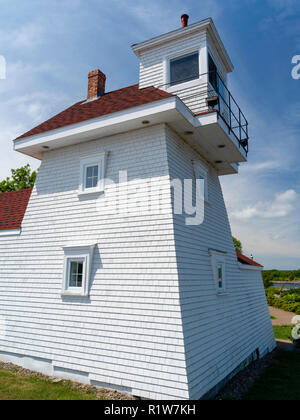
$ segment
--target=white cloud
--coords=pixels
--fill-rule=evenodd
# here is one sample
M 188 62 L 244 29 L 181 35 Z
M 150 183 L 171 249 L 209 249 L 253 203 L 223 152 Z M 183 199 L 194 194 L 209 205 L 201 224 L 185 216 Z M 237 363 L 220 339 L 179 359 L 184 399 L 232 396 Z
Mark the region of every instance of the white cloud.
M 233 230 L 233 234 L 243 243 L 243 252 L 247 255 L 253 254 L 255 259 L 264 265 L 264 257 L 269 256 L 274 258 L 274 266 L 268 268 L 276 268 L 288 257 L 298 259 L 294 267 L 300 267 L 300 242 L 290 237 L 283 237 L 276 233 L 276 225 L 274 226 L 275 230 L 273 235 L 268 228 L 257 230 L 251 224 L 250 228 L 245 224 L 240 224 L 237 230 Z
M 16 48 L 20 49 L 21 48 L 31 48 L 42 43 L 43 39 L 42 35 L 45 28 L 42 24 L 38 23 L 29 23 L 10 31 L 4 30 L 0 31 L 1 43 L 6 46 L 6 49 Z
M 281 167 L 281 163 L 278 161 L 262 161 L 264 162 L 260 162 L 249 164 L 246 165 L 241 167 L 241 169 L 242 171 L 253 172 L 265 171 L 274 169 L 278 169 Z
M 294 209 L 294 204 L 298 197 L 297 192 L 291 189 L 284 192 L 276 195 L 275 199 L 271 202 L 266 201 L 264 202 L 257 202 L 257 205 L 249 206 L 244 209 L 232 212 L 232 216 L 239 219 L 246 220 L 250 218 L 256 217 L 265 218 L 275 218 L 288 216 Z
M 40 165 L 40 161 L 18 153 L 13 150 L 13 144 L 12 140 L 50 117 L 75 101 L 67 95 L 57 89 L 51 89 L 51 86 L 44 86 L 41 82 L 43 78 L 51 76 L 57 71 L 54 67 L 46 63 L 36 66 L 24 63 L 20 60 L 14 62 L 9 62 L 7 74 L 7 79 L 0 81 L 0 93 L 1 97 L 0 106 L 0 148 L 2 156 L 0 168 L 0 180 L 10 175 L 11 168 L 18 168 L 29 162 L 34 170 Z
M 145 29 L 152 32 L 152 34 L 159 34 L 179 28 L 181 24 L 180 21 L 181 14 L 186 13 L 190 15 L 190 23 L 206 18 L 211 15 L 216 19 L 221 15 L 224 9 L 225 5 L 216 0 L 202 0 L 199 6 L 199 13 L 195 15 L 195 5 L 187 1 L 183 2 L 179 0 L 174 0 L 167 2 L 163 2 L 159 0 L 154 0 L 150 2 L 143 0 L 125 1 L 117 0 L 110 1 L 118 7 L 123 9 L 125 13 L 130 15 L 135 19 L 137 27 L 143 27 L 144 37 L 145 35 Z

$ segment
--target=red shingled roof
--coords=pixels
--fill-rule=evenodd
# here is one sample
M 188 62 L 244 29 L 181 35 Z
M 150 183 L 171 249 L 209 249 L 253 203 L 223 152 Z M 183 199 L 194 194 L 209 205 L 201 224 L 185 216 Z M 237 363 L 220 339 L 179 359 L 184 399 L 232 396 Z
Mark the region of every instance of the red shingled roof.
M 173 96 L 170 94 L 154 87 L 150 87 L 139 89 L 138 85 L 134 85 L 107 93 L 95 100 L 88 102 L 82 101 L 75 104 L 43 123 L 22 135 L 18 137 L 18 139 L 42 133 L 69 125 L 77 123 L 127 109 L 161 100 Z
M 22 222 L 29 200 L 33 188 L 24 189 L 24 190 L 0 193 L 0 231 L 9 230 L 20 229 Z
M 258 267 L 262 267 L 263 269 L 263 266 L 251 259 L 238 252 L 236 252 L 238 260 L 240 263 L 244 264 Z

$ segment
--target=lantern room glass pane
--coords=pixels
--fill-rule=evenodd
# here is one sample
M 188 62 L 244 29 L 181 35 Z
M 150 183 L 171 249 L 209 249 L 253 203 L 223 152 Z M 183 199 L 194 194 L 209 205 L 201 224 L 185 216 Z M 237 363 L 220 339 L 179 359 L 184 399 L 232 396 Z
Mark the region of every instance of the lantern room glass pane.
M 172 86 L 177 84 L 182 83 L 199 78 L 199 53 L 195 53 L 190 55 L 170 60 L 170 85 Z

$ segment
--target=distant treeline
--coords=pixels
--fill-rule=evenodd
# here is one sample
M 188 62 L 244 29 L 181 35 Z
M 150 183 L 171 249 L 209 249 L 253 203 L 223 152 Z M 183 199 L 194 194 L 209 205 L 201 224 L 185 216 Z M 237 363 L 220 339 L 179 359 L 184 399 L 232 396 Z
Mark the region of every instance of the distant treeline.
M 300 280 L 300 270 L 286 271 L 277 270 L 273 269 L 275 270 L 266 270 L 262 272 L 264 284 L 266 288 L 271 286 L 273 281 L 287 281 Z

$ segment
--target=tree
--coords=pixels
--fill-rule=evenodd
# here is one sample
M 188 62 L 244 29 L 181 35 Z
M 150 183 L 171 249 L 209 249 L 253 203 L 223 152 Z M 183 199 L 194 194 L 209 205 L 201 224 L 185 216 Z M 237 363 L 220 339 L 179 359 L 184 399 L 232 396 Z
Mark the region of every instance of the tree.
M 23 167 L 16 169 L 11 169 L 11 177 L 8 177 L 0 183 L 0 193 L 5 192 L 20 190 L 33 187 L 34 186 L 37 174 L 37 171 L 32 171 L 29 164 L 28 164 Z
M 243 252 L 242 244 L 237 238 L 233 237 L 234 246 L 236 251 L 240 253 L 244 253 Z

